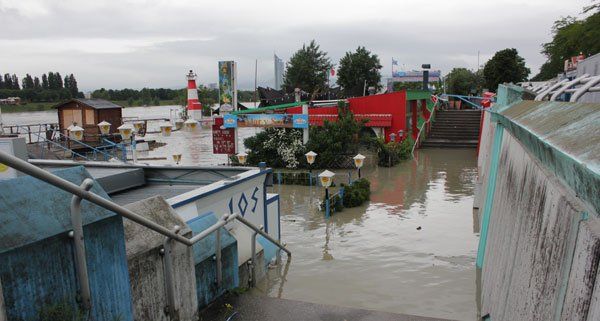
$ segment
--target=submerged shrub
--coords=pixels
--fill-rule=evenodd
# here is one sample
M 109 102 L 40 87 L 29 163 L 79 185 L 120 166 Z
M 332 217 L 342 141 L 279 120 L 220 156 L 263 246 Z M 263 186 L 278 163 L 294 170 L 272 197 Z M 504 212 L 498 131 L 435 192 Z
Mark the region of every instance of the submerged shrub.
M 330 209 L 337 212 L 342 210 L 344 208 L 348 208 L 361 206 L 366 201 L 370 200 L 370 181 L 365 178 L 362 178 L 355 181 L 350 185 L 341 184 L 341 187 L 344 189 L 343 198 L 340 198 L 339 194 L 336 194 L 330 197 Z M 321 210 L 325 211 L 325 199 L 322 200 L 321 206 Z
M 397 142 L 393 142 L 385 143 L 382 138 L 377 140 L 378 152 L 378 166 L 388 167 L 393 166 L 397 164 L 403 160 L 409 159 L 412 157 L 411 153 L 414 142 L 411 138 L 408 138 L 399 143 Z

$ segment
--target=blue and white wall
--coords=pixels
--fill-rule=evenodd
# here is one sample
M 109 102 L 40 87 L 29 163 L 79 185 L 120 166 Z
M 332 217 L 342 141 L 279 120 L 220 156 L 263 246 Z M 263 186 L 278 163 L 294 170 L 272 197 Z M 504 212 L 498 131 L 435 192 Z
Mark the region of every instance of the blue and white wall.
M 267 206 L 267 179 L 272 170 L 266 170 L 250 170 L 228 179 L 217 182 L 167 200 L 184 221 L 188 222 L 197 217 L 211 213 L 219 218 L 225 214 L 238 213 L 257 226 L 263 226 L 266 232 L 274 238 L 279 240 L 279 216 L 278 205 Z M 239 266 L 251 258 L 251 240 L 253 232 L 241 223 L 237 221 L 233 221 L 225 227 L 237 239 Z M 262 248 L 259 243 L 258 248 Z

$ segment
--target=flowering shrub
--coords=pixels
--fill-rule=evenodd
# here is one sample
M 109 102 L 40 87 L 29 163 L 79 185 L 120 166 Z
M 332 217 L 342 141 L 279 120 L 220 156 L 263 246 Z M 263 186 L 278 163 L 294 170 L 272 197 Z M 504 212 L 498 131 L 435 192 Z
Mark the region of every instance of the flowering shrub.
M 302 157 L 304 151 L 304 147 L 302 143 L 302 133 L 298 130 L 289 130 L 276 128 L 272 128 L 273 133 L 263 144 L 263 148 L 266 149 L 276 150 L 279 157 L 287 168 L 293 169 L 298 167 L 299 163 L 299 158 Z
M 266 161 L 268 166 L 278 168 L 297 168 L 304 157 L 305 149 L 302 143 L 302 131 L 296 129 L 274 128 L 267 128 L 253 137 L 245 138 L 244 143 L 245 147 L 250 150 L 247 162 L 251 165 L 256 165 L 262 161 Z

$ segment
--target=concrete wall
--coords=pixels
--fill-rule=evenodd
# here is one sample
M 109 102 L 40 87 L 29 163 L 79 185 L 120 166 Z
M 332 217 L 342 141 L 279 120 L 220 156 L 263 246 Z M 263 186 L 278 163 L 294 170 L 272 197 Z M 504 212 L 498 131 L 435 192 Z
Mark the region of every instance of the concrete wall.
M 538 162 L 511 133 L 505 130 L 503 134 L 494 193 L 488 225 L 487 241 L 479 251 L 484 251 L 482 271 L 481 312 L 483 316 L 489 314 L 492 320 L 590 320 L 587 313 L 599 304 L 591 299 L 599 294 L 592 289 L 598 282 L 597 277 L 600 242 L 597 213 L 588 207 L 559 179 Z M 484 198 L 483 204 L 491 200 Z M 482 183 L 489 184 L 489 178 Z M 492 186 L 485 185 L 486 190 Z
M 180 320 L 185 321 L 198 320 L 198 306 L 195 286 L 196 282 L 191 248 L 176 241 L 171 241 L 171 248 L 176 316 L 169 316 L 165 272 L 165 256 L 162 252 L 165 237 L 129 220 L 124 221 L 129 274 L 131 281 L 131 287 L 134 316 L 135 320 Z M 190 238 L 191 231 L 166 202 L 162 197 L 155 197 L 127 205 L 127 208 L 171 230 L 177 225 L 181 227 L 180 234 Z
M 246 172 L 239 175 L 236 181 L 223 181 L 208 185 L 177 197 L 166 200 L 186 222 L 208 213 L 214 213 L 218 218 L 227 213 L 239 213 L 245 218 L 257 226 L 264 226 L 266 232 L 278 239 L 278 230 L 271 231 L 269 222 L 276 221 L 278 226 L 278 213 L 268 211 L 266 204 L 267 193 L 266 186 L 266 179 L 271 170 L 261 171 L 256 170 Z M 251 255 L 251 243 L 252 231 L 241 223 L 236 220 L 227 225 L 227 229 L 238 241 L 238 267 L 250 259 Z M 262 250 L 260 243 L 257 247 Z
M 76 313 L 79 309 L 78 302 L 78 286 L 74 270 L 73 241 L 68 235 L 70 228 L 70 206 L 71 195 L 36 179 L 26 176 L 0 182 L 0 252 L 0 276 L 7 321 L 38 320 L 42 310 L 60 305 L 63 311 Z M 121 217 L 115 215 L 88 202 L 84 201 L 82 205 L 86 254 L 92 305 L 89 319 L 100 320 L 112 320 L 119 317 L 121 321 L 133 320 L 132 315 L 123 226 Z M 59 176 L 79 185 L 89 175 L 82 167 L 54 172 Z M 108 197 L 100 187 L 94 186 L 91 191 L 104 197 Z
M 6 312 L 4 302 L 4 298 L 2 288 L 1 279 L 0 282 L 0 321 L 7 321 L 6 316 Z
M 193 246 L 193 258 L 196 281 L 196 290 L 199 309 L 206 306 L 228 290 L 234 289 L 240 285 L 239 278 L 238 264 L 237 241 L 225 228 L 221 228 L 222 277 L 223 276 L 221 287 L 217 287 L 217 271 L 215 258 L 216 238 L 215 233 L 213 233 Z M 205 215 L 199 216 L 187 222 L 194 234 L 198 234 L 217 222 L 217 217 L 212 213 L 206 213 Z

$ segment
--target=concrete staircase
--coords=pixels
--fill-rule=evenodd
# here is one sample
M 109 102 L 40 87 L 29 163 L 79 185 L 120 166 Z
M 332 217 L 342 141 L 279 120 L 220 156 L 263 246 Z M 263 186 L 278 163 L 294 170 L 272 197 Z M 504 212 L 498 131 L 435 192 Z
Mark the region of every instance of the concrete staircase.
M 425 148 L 429 147 L 436 148 L 477 148 L 480 126 L 481 110 L 441 110 L 436 112 L 435 119 L 432 125 L 431 131 L 424 142 L 422 143 L 421 148 Z

